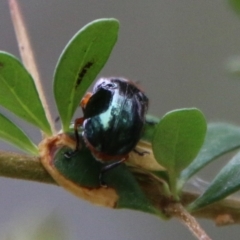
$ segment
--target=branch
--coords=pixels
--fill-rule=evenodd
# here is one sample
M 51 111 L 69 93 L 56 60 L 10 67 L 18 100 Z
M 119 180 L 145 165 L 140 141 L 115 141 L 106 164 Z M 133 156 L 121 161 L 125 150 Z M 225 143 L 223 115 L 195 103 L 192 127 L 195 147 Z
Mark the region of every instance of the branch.
M 56 183 L 43 167 L 37 157 L 30 156 L 13 153 L 2 151 L 0 151 L 0 176 L 19 179 L 40 182 L 45 183 L 56 184 Z
M 0 151 L 0 176 L 19 179 L 26 180 L 34 181 L 43 183 L 54 184 L 56 185 L 56 183 L 43 167 L 40 162 L 38 157 L 29 156 L 25 155 Z M 236 199 L 229 198 L 218 202 L 196 212 L 190 213 L 194 216 L 201 218 L 210 219 L 216 222 L 218 226 L 233 224 L 240 224 L 240 200 Z M 182 195 L 182 205 L 184 206 L 195 200 L 199 195 L 189 192 L 184 191 Z
M 210 240 L 210 239 L 194 218 L 193 216 L 212 219 L 219 225 L 224 225 L 229 224 L 240 223 L 240 201 L 232 199 L 225 200 L 211 205 L 190 215 L 183 206 L 188 204 L 196 199 L 200 195 L 187 192 L 184 192 L 182 196 L 182 203 L 166 203 L 164 210 L 171 216 L 179 218 L 193 233 L 198 239 L 206 240 Z M 0 152 L 0 176 L 20 179 L 34 181 L 56 185 L 56 183 L 44 168 L 40 162 L 38 157 L 34 157 L 1 151 Z M 43 90 L 33 52 L 26 29 L 18 4 L 16 0 L 8 0 L 11 13 L 12 21 L 14 26 L 17 39 L 22 60 L 26 68 L 31 74 L 33 78 L 41 100 L 45 110 L 47 118 L 51 126 L 53 132 L 55 132 L 54 123 L 51 116 Z M 149 192 L 150 197 L 154 198 L 155 206 L 162 210 L 158 202 L 161 193 Z
M 204 240 L 211 240 L 209 236 L 206 233 L 201 227 L 194 217 L 188 212 L 186 210 L 182 205 L 178 203 L 174 203 L 169 205 L 166 210 L 172 216 L 179 218 L 182 223 L 186 225 L 191 232 L 199 239 Z

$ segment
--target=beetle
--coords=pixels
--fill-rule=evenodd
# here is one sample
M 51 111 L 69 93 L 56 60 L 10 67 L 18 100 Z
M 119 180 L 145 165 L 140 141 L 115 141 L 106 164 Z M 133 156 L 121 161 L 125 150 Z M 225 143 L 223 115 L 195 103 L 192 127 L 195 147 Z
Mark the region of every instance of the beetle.
M 76 119 L 74 123 L 74 129 L 76 141 L 76 151 L 78 150 L 80 142 L 78 132 L 78 127 L 82 126 L 83 130 L 82 135 L 86 145 L 90 150 L 95 158 L 103 163 L 111 161 L 111 163 L 104 166 L 101 170 L 99 178 L 100 182 L 100 185 L 104 186 L 105 184 L 102 179 L 103 173 L 117 166 L 126 160 L 130 151 L 134 150 L 137 143 L 141 137 L 145 121 L 145 117 L 148 107 L 148 99 L 142 90 L 132 81 L 122 78 L 110 77 L 112 78 L 100 78 L 93 87 L 93 93 L 88 92 L 81 101 L 80 105 L 83 111 L 83 117 Z

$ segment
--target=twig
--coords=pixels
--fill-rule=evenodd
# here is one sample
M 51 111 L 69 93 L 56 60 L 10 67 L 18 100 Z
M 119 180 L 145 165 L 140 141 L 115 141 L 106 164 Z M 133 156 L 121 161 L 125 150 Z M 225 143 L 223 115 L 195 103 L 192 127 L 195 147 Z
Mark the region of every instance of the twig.
M 38 157 L 36 157 L 25 155 L 21 155 L 19 154 L 2 151 L 0 151 L 0 176 L 25 180 L 35 181 L 45 183 L 57 184 L 56 183 L 43 167 L 40 163 Z
M 9 2 L 9 6 L 14 27 L 20 53 L 23 63 L 28 71 L 30 72 L 33 78 L 41 100 L 46 113 L 46 116 L 50 124 L 53 133 L 55 133 L 54 121 L 53 120 L 50 113 L 46 98 L 45 97 L 38 70 L 37 67 L 33 52 L 27 32 L 19 6 L 17 0 L 8 0 Z
M 211 239 L 205 232 L 201 227 L 194 217 L 187 212 L 185 208 L 179 203 L 169 204 L 166 210 L 170 215 L 179 218 L 182 223 L 186 225 L 191 232 L 200 240 L 211 240 Z
M 36 157 L 19 154 L 0 151 L 0 176 L 19 179 L 51 184 L 56 184 L 56 183 L 43 167 L 38 158 Z M 193 216 L 208 219 L 215 221 L 218 225 L 236 224 L 240 224 L 240 201 L 237 199 L 225 199 L 219 202 L 218 202 L 196 212 L 191 213 Z M 184 191 L 182 195 L 181 202 L 183 206 L 187 205 L 194 200 L 200 195 Z M 232 220 L 230 221 L 222 222 L 222 224 L 218 221 L 224 215 L 224 219 Z M 159 199 L 161 196 L 157 195 L 155 197 L 153 192 L 153 196 L 150 196 L 150 198 L 155 198 Z M 155 207 L 161 207 L 160 205 Z
M 223 200 L 210 205 L 204 208 L 192 213 L 191 214 L 196 217 L 201 218 L 210 219 L 215 221 L 216 225 L 221 226 L 223 226 L 235 224 L 240 224 L 240 202 L 239 198 L 235 198 L 231 197 Z M 181 199 L 182 203 L 184 206 L 189 204 L 199 197 L 199 194 L 187 192 L 184 192 Z

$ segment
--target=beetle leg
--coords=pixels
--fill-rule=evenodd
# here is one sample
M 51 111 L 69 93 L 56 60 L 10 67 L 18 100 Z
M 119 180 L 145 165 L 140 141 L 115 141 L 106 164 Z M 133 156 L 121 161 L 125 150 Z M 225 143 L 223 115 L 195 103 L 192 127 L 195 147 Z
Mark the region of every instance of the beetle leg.
M 116 167 L 122 163 L 126 160 L 127 160 L 128 156 L 124 158 L 115 162 L 109 164 L 104 166 L 103 168 L 102 166 L 99 176 L 99 182 L 101 187 L 105 187 L 106 188 L 108 187 L 104 180 L 103 181 L 103 177 L 104 173 Z
M 82 118 L 79 118 L 75 119 L 74 126 L 74 131 L 76 143 L 76 146 L 75 150 L 74 150 L 70 152 L 67 152 L 63 155 L 67 158 L 71 158 L 78 150 L 80 145 L 80 141 L 78 131 L 78 127 L 83 125 L 84 120 L 83 116 Z
M 149 152 L 147 151 L 142 151 L 142 152 L 136 149 L 136 148 L 132 150 L 134 151 L 133 152 L 137 153 L 139 156 L 144 156 L 145 154 L 149 154 Z
M 83 125 L 84 119 L 82 116 L 81 118 L 79 118 L 75 119 L 74 126 L 74 130 L 76 142 L 76 147 L 75 151 L 77 151 L 79 148 L 79 143 L 80 143 L 78 131 L 78 127 Z
M 82 99 L 80 103 L 80 106 L 84 109 L 86 106 L 89 100 L 92 95 L 92 93 L 91 92 L 87 92 L 83 98 Z
M 74 150 L 70 152 L 66 152 L 65 155 L 66 158 L 70 158 L 77 152 L 79 148 L 80 142 L 78 131 L 78 127 L 83 125 L 84 119 L 82 116 L 81 118 L 79 118 L 75 119 L 74 124 L 74 135 L 75 133 L 76 146 L 75 150 Z M 80 106 L 82 107 L 83 111 L 86 106 L 89 100 L 92 95 L 92 93 L 91 92 L 87 92 L 83 98 L 82 99 L 80 103 Z

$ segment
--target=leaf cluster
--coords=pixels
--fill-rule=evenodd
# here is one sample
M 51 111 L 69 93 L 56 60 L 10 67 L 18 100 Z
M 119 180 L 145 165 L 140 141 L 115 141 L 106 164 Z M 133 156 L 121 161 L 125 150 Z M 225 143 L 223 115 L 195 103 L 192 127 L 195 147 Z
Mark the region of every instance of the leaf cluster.
M 116 197 L 113 207 L 122 208 L 128 208 L 156 214 L 163 217 L 168 217 L 156 205 L 156 197 L 153 201 L 152 196 L 156 196 L 163 207 L 165 199 L 176 202 L 180 201 L 183 188 L 187 181 L 210 163 L 217 160 L 221 156 L 240 147 L 240 127 L 226 123 L 213 123 L 207 124 L 203 113 L 195 108 L 188 108 L 174 110 L 167 113 L 160 119 L 147 115 L 143 135 L 138 146 L 147 149 L 148 153 L 142 157 L 131 153 L 129 163 L 120 166 L 105 175 L 110 188 L 115 190 Z M 73 36 L 61 54 L 54 73 L 53 90 L 56 103 L 61 121 L 63 132 L 73 140 L 71 124 L 73 115 L 82 98 L 105 64 L 117 40 L 119 27 L 118 21 L 114 19 L 99 19 L 88 24 Z M 31 76 L 20 61 L 9 53 L 0 52 L 0 105 L 22 119 L 38 128 L 51 138 L 52 132 L 33 80 Z M 62 145 L 57 147 L 50 159 L 55 171 L 72 186 L 79 188 L 82 196 L 94 188 L 94 194 L 103 194 L 99 183 L 98 177 L 102 164 L 96 161 L 87 147 L 83 147 L 76 156 L 72 157 L 70 162 L 65 160 L 64 153 L 71 147 Z M 226 197 L 240 189 L 240 155 L 238 152 L 221 170 L 200 197 L 186 207 L 191 211 L 196 211 Z M 38 147 L 17 125 L 2 114 L 0 114 L 0 137 L 10 143 L 30 154 L 38 156 Z

